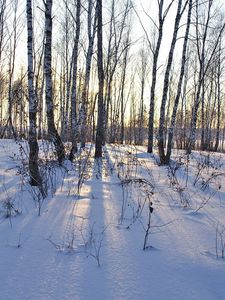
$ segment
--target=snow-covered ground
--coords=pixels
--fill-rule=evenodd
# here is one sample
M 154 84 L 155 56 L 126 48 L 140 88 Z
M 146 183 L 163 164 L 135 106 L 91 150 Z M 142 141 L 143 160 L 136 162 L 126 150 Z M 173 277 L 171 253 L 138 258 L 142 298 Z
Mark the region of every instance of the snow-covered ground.
M 146 154 L 144 147 L 118 146 L 106 145 L 102 162 L 94 162 L 92 147 L 78 155 L 73 165 L 66 161 L 64 167 L 59 168 L 49 160 L 48 164 L 42 166 L 44 182 L 52 193 L 43 202 L 37 191 L 27 185 L 27 147 L 25 141 L 18 144 L 9 140 L 0 140 L 0 300 L 49 300 L 84 300 L 120 299 L 183 300 L 200 299 L 204 300 L 225 299 L 225 259 L 221 258 L 225 243 L 225 155 L 194 152 L 189 158 L 180 151 L 174 151 L 171 168 L 157 166 L 157 155 Z M 38 216 L 38 200 L 41 207 L 41 215 Z M 144 251 L 144 237 L 147 237 Z M 150 223 L 148 232 L 149 217 Z

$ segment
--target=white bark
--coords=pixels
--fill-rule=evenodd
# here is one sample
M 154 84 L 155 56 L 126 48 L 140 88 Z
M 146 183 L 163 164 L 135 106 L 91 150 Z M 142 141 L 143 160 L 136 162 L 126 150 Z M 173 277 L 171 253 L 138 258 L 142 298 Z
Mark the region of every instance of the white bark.
M 52 0 L 46 0 L 45 5 L 45 38 L 44 61 L 45 84 L 45 94 L 47 110 L 48 133 L 50 139 L 54 144 L 56 151 L 59 163 L 61 163 L 65 158 L 65 152 L 63 144 L 59 135 L 56 129 L 54 121 L 54 112 L 53 97 L 52 74 Z
M 42 184 L 42 180 L 39 172 L 38 165 L 38 154 L 39 150 L 37 141 L 36 124 L 37 107 L 37 103 L 34 91 L 34 81 L 33 58 L 33 30 L 32 7 L 32 0 L 27 0 L 27 48 L 28 70 L 27 74 L 28 78 L 28 82 L 29 104 L 29 146 L 30 150 L 29 155 L 29 168 L 31 180 L 30 181 L 31 185 L 35 185 L 41 188 Z

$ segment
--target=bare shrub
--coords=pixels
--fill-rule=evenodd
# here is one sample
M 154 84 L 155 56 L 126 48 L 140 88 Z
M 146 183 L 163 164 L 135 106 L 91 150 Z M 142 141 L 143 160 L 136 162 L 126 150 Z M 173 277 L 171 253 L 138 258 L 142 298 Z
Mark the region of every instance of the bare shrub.
M 4 193 L 5 197 L 1 203 L 2 211 L 4 218 L 10 219 L 9 220 L 11 226 L 12 228 L 12 217 L 14 217 L 22 213 L 16 206 L 15 202 L 15 198 L 11 197 L 8 193 L 6 188 L 4 184 L 3 183 Z
M 84 227 L 84 223 L 82 222 L 80 227 L 79 228 L 75 226 L 73 231 L 71 232 L 70 237 L 67 241 L 65 244 L 65 242 L 59 243 L 55 242 L 51 237 L 51 236 L 46 239 L 56 250 L 61 252 L 63 253 L 84 254 L 87 256 L 85 257 L 90 257 L 94 258 L 97 263 L 97 266 L 100 267 L 101 265 L 101 251 L 103 246 L 103 242 L 107 226 L 103 227 L 101 231 L 96 231 L 95 222 L 90 226 L 88 231 L 86 231 Z M 78 243 L 77 230 L 80 234 L 80 236 L 83 242 L 82 248 Z

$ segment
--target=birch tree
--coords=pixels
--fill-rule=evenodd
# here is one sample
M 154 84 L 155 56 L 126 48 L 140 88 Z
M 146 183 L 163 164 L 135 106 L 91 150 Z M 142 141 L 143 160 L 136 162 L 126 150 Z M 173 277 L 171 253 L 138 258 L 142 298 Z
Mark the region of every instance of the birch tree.
M 160 0 L 159 2 L 158 0 L 158 25 L 155 24 L 155 25 L 157 29 L 157 39 L 155 49 L 152 49 L 153 53 L 153 59 L 151 83 L 150 100 L 149 118 L 148 127 L 148 146 L 147 151 L 148 153 L 152 153 L 153 149 L 154 133 L 154 124 L 155 102 L 155 97 L 156 81 L 157 77 L 158 59 L 160 51 L 163 34 L 163 29 L 165 20 L 170 9 L 174 1 L 175 0 L 171 0 L 164 12 L 164 0 Z
M 220 37 L 218 56 L 216 62 L 217 63 L 216 70 L 216 79 L 217 97 L 217 117 L 216 134 L 216 138 L 215 142 L 214 151 L 217 151 L 219 146 L 220 129 L 221 123 L 221 83 L 221 78 L 222 70 L 224 66 L 222 66 L 222 53 L 222 42 Z
M 43 36 L 43 40 L 38 58 L 37 59 L 37 55 L 33 56 L 35 57 L 35 80 L 34 84 L 35 96 L 37 103 L 37 110 L 38 114 L 37 115 L 38 127 L 38 131 L 37 135 L 38 139 L 41 139 L 42 137 L 43 129 L 44 125 L 43 118 L 43 110 L 44 86 L 44 80 L 45 82 L 43 71 L 43 65 L 44 45 L 44 41 Z
M 167 64 L 165 74 L 164 76 L 163 91 L 161 103 L 160 114 L 159 126 L 158 135 L 158 148 L 160 159 L 161 164 L 165 164 L 166 162 L 166 158 L 164 148 L 164 137 L 165 131 L 164 133 L 165 121 L 165 111 L 169 86 L 169 81 L 170 73 L 172 65 L 174 52 L 177 39 L 178 32 L 181 18 L 186 6 L 187 2 L 185 4 L 183 8 L 182 9 L 183 0 L 179 0 L 178 3 L 175 21 L 172 39 L 169 52 Z
M 208 0 L 202 3 L 203 7 L 206 6 L 206 11 L 203 12 L 201 20 L 200 19 L 200 4 L 199 0 L 196 0 L 196 20 L 195 24 L 196 36 L 196 42 L 198 62 L 198 75 L 196 91 L 192 113 L 190 133 L 188 141 L 187 149 L 187 153 L 191 153 L 192 149 L 194 148 L 196 137 L 197 116 L 199 108 L 201 101 L 204 101 L 201 96 L 201 92 L 203 93 L 202 96 L 204 96 L 205 83 L 204 85 L 206 75 L 215 56 L 216 51 L 217 51 L 220 39 L 225 27 L 225 23 L 219 24 L 217 27 L 217 34 L 215 38 L 214 36 L 212 41 L 209 36 L 209 30 L 212 24 L 211 24 L 214 19 L 213 8 L 213 0 Z M 210 47 L 208 43 L 211 43 Z
M 131 0 L 126 0 L 121 14 L 117 13 L 116 8 L 116 4 L 115 0 L 112 0 L 111 5 L 111 12 L 109 24 L 109 33 L 108 38 L 106 59 L 105 76 L 105 92 L 104 96 L 105 100 L 104 102 L 105 114 L 105 133 L 107 133 L 110 119 L 111 124 L 110 136 L 109 140 L 113 142 L 112 128 L 114 127 L 113 116 L 115 108 L 112 99 L 114 95 L 112 95 L 112 85 L 115 78 L 116 72 L 120 63 L 121 58 L 123 60 L 122 65 L 122 72 L 123 74 L 124 68 L 124 59 L 128 54 L 128 49 L 126 49 L 130 47 L 130 42 L 129 38 L 130 32 L 130 20 L 129 18 L 131 10 Z M 126 78 L 122 74 L 122 79 L 123 78 Z M 125 67 L 125 74 L 126 72 L 126 65 Z M 124 127 L 123 123 L 121 127 Z M 121 84 L 119 85 L 123 88 Z M 127 61 L 127 57 L 125 60 Z
M 165 160 L 165 163 L 169 164 L 171 154 L 173 137 L 174 129 L 176 120 L 176 116 L 179 102 L 181 95 L 183 80 L 185 72 L 185 68 L 187 52 L 188 39 L 191 22 L 191 16 L 193 4 L 192 0 L 189 0 L 189 7 L 187 17 L 186 28 L 183 45 L 182 53 L 181 66 L 176 95 L 170 124 L 168 136 L 167 148 L 167 152 Z
M 69 112 L 70 105 L 71 99 L 72 71 L 73 63 L 71 63 L 71 48 L 75 48 L 71 46 L 71 34 L 70 23 L 72 22 L 70 17 L 74 18 L 74 17 L 70 9 L 68 4 L 69 0 L 64 0 L 65 4 L 65 13 L 63 14 L 62 39 L 61 67 L 60 91 L 61 93 L 60 100 L 61 98 L 61 131 L 62 137 L 67 141 L 69 137 L 69 131 L 71 116 Z
M 124 51 L 123 60 L 122 73 L 120 95 L 120 118 L 121 124 L 119 142 L 120 140 L 120 144 L 123 144 L 124 140 L 125 123 L 124 119 L 125 109 L 125 82 L 127 73 L 128 55 L 130 43 L 130 32 L 128 29 L 126 40 L 125 38 L 124 45 Z
M 139 55 L 140 55 L 140 75 L 139 75 L 141 83 L 141 89 L 140 102 L 139 111 L 138 130 L 138 143 L 139 145 L 143 145 L 144 137 L 144 93 L 146 82 L 147 77 L 148 73 L 148 56 L 147 51 L 143 48 L 142 48 Z
M 3 50 L 4 46 L 4 39 L 5 33 L 4 35 L 5 30 L 5 26 L 6 4 L 6 0 L 1 0 L 0 3 L 0 63 L 2 63 Z
M 21 32 L 19 28 L 18 19 L 18 0 L 15 0 L 11 2 L 13 12 L 12 31 L 9 35 L 9 50 L 8 57 L 9 55 L 8 80 L 8 111 L 8 117 L 6 125 L 3 131 L 2 137 L 4 135 L 7 128 L 9 132 L 9 137 L 12 131 L 13 136 L 16 140 L 17 134 L 13 125 L 12 111 L 13 103 L 13 83 L 15 67 L 16 53 L 17 44 L 18 38 Z M 8 29 L 9 30 L 12 28 Z
M 78 129 L 77 122 L 77 74 L 78 54 L 78 49 L 80 34 L 80 24 L 81 6 L 81 2 L 82 1 L 78 0 L 76 2 L 76 18 L 75 20 L 76 24 L 76 28 L 74 44 L 72 56 L 72 80 L 71 101 L 71 134 L 72 148 L 71 150 L 69 159 L 72 161 L 74 157 L 74 153 L 76 153 L 78 149 L 77 148 Z
M 29 166 L 30 176 L 31 180 L 30 181 L 31 185 L 37 186 L 41 186 L 42 180 L 39 172 L 38 163 L 38 157 L 39 149 L 37 141 L 37 135 L 36 128 L 37 124 L 36 120 L 37 112 L 37 102 L 35 97 L 34 88 L 34 81 L 33 58 L 33 29 L 32 6 L 32 0 L 27 0 L 26 13 L 27 11 L 27 50 L 28 68 L 27 75 L 28 79 L 29 111 L 29 146 L 30 150 L 29 155 Z
M 47 110 L 47 115 L 48 133 L 50 140 L 54 144 L 58 159 L 59 163 L 62 163 L 65 158 L 65 153 L 64 146 L 60 137 L 56 129 L 54 119 L 54 110 L 53 95 L 52 72 L 52 0 L 47 0 L 44 2 L 45 8 L 45 38 L 44 59 L 44 63 L 45 85 L 45 94 Z
M 103 56 L 102 27 L 102 0 L 97 0 L 96 10 L 97 16 L 97 53 L 98 75 L 98 107 L 97 128 L 96 136 L 95 151 L 95 158 L 99 158 L 102 157 L 102 145 L 104 141 L 104 104 L 103 100 L 104 82 Z
M 94 3 L 92 0 L 88 0 L 87 22 L 88 36 L 88 47 L 86 57 L 85 77 L 82 91 L 81 102 L 80 118 L 81 128 L 81 148 L 85 147 L 86 138 L 87 126 L 87 120 L 88 98 L 88 93 L 90 78 L 91 66 L 93 53 L 94 43 L 96 32 L 96 27 L 97 15 L 94 7 Z M 94 17 L 94 22 L 93 20 Z

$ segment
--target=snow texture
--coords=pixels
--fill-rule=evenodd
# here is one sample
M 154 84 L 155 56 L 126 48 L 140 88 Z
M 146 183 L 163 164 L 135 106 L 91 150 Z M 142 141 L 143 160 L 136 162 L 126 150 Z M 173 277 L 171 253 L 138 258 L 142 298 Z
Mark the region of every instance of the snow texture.
M 103 300 L 107 299 L 124 300 L 148 299 L 155 300 L 208 300 L 225 299 L 224 277 L 225 259 L 222 258 L 221 239 L 223 240 L 223 230 L 225 210 L 224 183 L 225 156 L 221 154 L 195 152 L 187 157 L 184 152 L 174 151 L 170 168 L 157 166 L 158 156 L 145 153 L 146 149 L 142 147 L 106 145 L 103 160 L 93 161 L 94 148 L 90 146 L 78 154 L 74 163 L 65 162 L 64 168 L 51 164 L 52 172 L 49 176 L 55 185 L 54 194 L 45 199 L 41 207 L 41 216 L 38 216 L 37 192 L 29 186 L 27 175 L 27 142 L 16 143 L 10 140 L 0 140 L 0 149 L 0 299 L 5 300 Z M 148 237 L 148 244 L 145 251 L 142 251 L 149 212 L 149 202 L 152 202 L 151 226 Z M 7 207 L 11 208 L 10 213 L 7 218 Z

